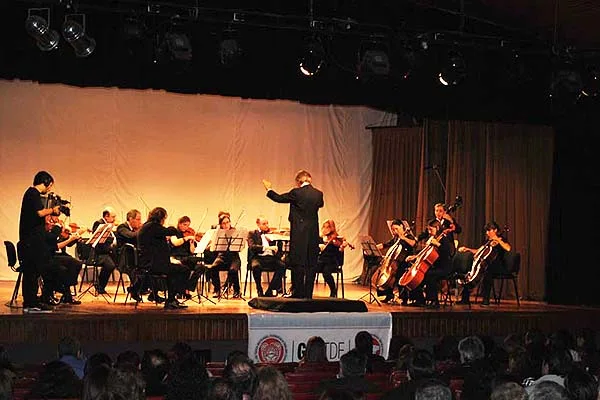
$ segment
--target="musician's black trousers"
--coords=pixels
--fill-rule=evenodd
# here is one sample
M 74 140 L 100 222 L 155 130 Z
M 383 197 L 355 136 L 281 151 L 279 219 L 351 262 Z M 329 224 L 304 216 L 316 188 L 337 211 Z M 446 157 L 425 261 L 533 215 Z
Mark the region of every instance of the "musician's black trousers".
M 260 255 L 251 259 L 250 266 L 254 280 L 255 280 L 258 295 L 263 296 L 262 281 L 261 276 L 263 271 L 274 272 L 274 274 L 267 290 L 269 291 L 282 289 L 282 282 L 285 272 L 285 265 L 278 257 L 271 255 L 260 256 Z
M 96 264 L 102 268 L 98 276 L 98 280 L 97 284 L 99 289 L 105 289 L 109 278 L 112 273 L 116 267 L 114 262 L 110 254 L 101 254 L 97 256 Z

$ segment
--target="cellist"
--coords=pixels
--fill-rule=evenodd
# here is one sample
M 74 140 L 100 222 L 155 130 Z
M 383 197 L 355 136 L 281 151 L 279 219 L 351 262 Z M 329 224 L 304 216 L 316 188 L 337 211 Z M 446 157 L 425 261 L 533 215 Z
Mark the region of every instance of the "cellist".
M 474 249 L 462 246 L 457 249 L 460 253 L 469 252 L 474 254 L 482 247 L 488 245 L 492 246 L 493 251 L 488 257 L 487 267 L 483 273 L 482 288 L 482 306 L 489 306 L 491 288 L 493 281 L 492 276 L 496 273 L 506 272 L 505 254 L 511 251 L 511 246 L 506 237 L 504 232 L 501 232 L 499 225 L 494 221 L 490 221 L 484 227 L 486 238 L 482 246 L 478 249 Z M 465 285 L 462 292 L 461 299 L 457 304 L 470 304 L 470 293 L 471 289 L 470 285 Z
M 398 285 L 398 281 L 407 267 L 406 258 L 412 253 L 417 241 L 411 231 L 407 222 L 400 219 L 394 219 L 391 224 L 391 229 L 393 236 L 388 242 L 377 244 L 377 248 L 381 250 L 387 247 L 387 252 L 383 262 L 385 262 L 386 258 L 391 257 L 390 262 L 396 262 L 398 267 L 391 287 L 387 287 L 377 292 L 378 296 L 385 296 L 382 302 L 387 303 L 394 299 L 393 291 Z M 401 291 L 400 297 L 402 301 L 401 305 L 406 305 L 408 300 L 408 291 Z
M 451 261 L 453 246 L 449 238 L 448 234 L 452 229 L 452 227 L 443 230 L 440 222 L 436 219 L 433 219 L 428 222 L 427 231 L 429 238 L 427 239 L 426 246 L 434 246 L 438 254 L 438 258 L 432 264 L 425 274 L 422 285 L 412 291 L 411 296 L 415 301 L 412 305 L 421 306 L 425 305 L 431 308 L 439 308 L 440 304 L 438 298 L 439 282 L 450 274 L 452 266 Z M 407 257 L 407 261 L 411 261 L 416 258 L 416 255 Z M 423 299 L 422 290 L 423 285 L 425 288 L 425 299 Z M 446 235 L 440 235 L 445 231 Z

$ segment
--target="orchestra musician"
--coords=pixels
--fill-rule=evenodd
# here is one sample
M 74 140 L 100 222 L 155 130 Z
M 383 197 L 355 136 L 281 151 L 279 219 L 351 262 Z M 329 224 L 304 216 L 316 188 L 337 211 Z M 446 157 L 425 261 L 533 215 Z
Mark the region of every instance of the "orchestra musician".
M 278 247 L 276 244 L 270 242 L 267 235 L 271 232 L 267 218 L 263 216 L 259 216 L 256 220 L 257 229 L 248 233 L 248 265 L 251 269 L 254 280 L 256 284 L 258 297 L 274 297 L 273 292 L 277 292 L 282 291 L 282 283 L 285 272 L 285 265 L 281 258 L 277 255 Z M 266 292 L 263 292 L 261 277 L 263 271 L 274 272 L 273 276 Z
M 59 217 L 50 215 L 46 217 L 46 240 L 47 250 L 51 256 L 49 269 L 44 273 L 44 283 L 41 302 L 51 305 L 56 304 L 54 297 L 55 290 L 63 294 L 58 303 L 74 305 L 80 305 L 81 301 L 74 299 L 71 292 L 70 287 L 77 284 L 77 280 L 82 267 L 82 262 L 73 257 L 66 252 L 66 248 L 80 239 L 80 232 L 71 233 L 58 218 Z
M 139 261 L 140 268 L 147 270 L 154 274 L 167 274 L 167 289 L 168 295 L 164 307 L 166 309 L 174 309 L 187 308 L 187 306 L 178 302 L 175 294 L 183 292 L 187 278 L 189 274 L 189 269 L 182 265 L 178 265 L 170 263 L 170 250 L 168 241 L 170 237 L 176 235 L 175 229 L 165 227 L 164 224 L 167 218 L 167 211 L 161 207 L 156 207 L 150 211 L 147 221 L 142 226 L 138 234 L 138 239 Z M 158 296 L 154 292 L 153 296 Z
M 137 239 L 138 233 L 142 225 L 142 221 L 141 212 L 136 209 L 130 209 L 126 215 L 126 221 L 118 225 L 115 232 L 115 236 L 117 244 L 117 251 L 119 263 L 118 268 L 120 272 L 127 273 L 131 279 L 131 286 L 127 288 L 133 300 L 141 301 L 140 291 L 146 291 L 149 286 L 149 282 L 142 282 L 137 275 L 135 270 L 126 270 L 130 266 L 125 265 L 126 259 L 120 256 L 126 243 L 132 245 L 137 249 L 138 241 Z
M 387 303 L 394 299 L 394 289 L 398 287 L 398 283 L 407 266 L 406 258 L 412 254 L 417 241 L 411 231 L 406 229 L 408 223 L 400 219 L 393 219 L 390 227 L 393 235 L 389 242 L 376 244 L 379 250 L 386 249 L 391 252 L 390 257 L 394 257 L 390 262 L 397 262 L 397 271 L 393 286 L 378 292 L 378 295 L 386 297 L 381 301 Z M 402 301 L 400 305 L 407 305 L 409 294 L 407 290 L 403 290 L 399 293 Z
M 452 267 L 451 258 L 452 260 L 452 251 L 453 245 L 447 233 L 440 237 L 443 232 L 448 232 L 448 230 L 444 231 L 441 224 L 438 219 L 433 219 L 428 222 L 427 230 L 429 237 L 425 244 L 435 246 L 438 254 L 438 257 L 424 275 L 423 283 L 411 293 L 411 297 L 415 298 L 413 305 L 418 306 L 425 305 L 432 308 L 440 308 L 438 296 L 439 286 L 440 281 L 445 278 L 450 274 Z M 412 261 L 418 256 L 412 255 L 406 258 L 406 261 Z M 422 286 L 425 286 L 425 300 L 422 296 Z
M 138 232 L 141 227 L 142 223 L 141 212 L 136 209 L 132 209 L 126 213 L 126 221 L 118 225 L 115 232 L 115 236 L 117 244 L 117 251 L 119 252 L 123 245 L 128 244 L 135 246 L 137 246 L 137 236 Z
M 95 264 L 101 267 L 101 270 L 98 276 L 98 280 L 96 284 L 96 290 L 98 294 L 107 294 L 106 287 L 109 278 L 116 267 L 114 259 L 113 248 L 114 244 L 114 237 L 110 237 L 105 243 L 97 245 L 95 249 Z M 102 218 L 101 218 L 93 223 L 92 231 L 95 232 L 98 227 L 103 224 L 114 224 L 116 220 L 116 211 L 111 207 L 106 207 L 102 212 Z
M 443 203 L 436 203 L 434 206 L 434 212 L 435 218 L 440 224 L 440 231 L 448 231 L 447 236 L 450 242 L 451 248 L 451 257 L 455 254 L 456 250 L 455 245 L 455 234 L 457 235 L 462 232 L 462 228 L 455 219 L 449 214 L 447 205 Z M 420 241 L 425 240 L 430 236 L 427 229 L 418 236 L 417 240 Z
M 329 219 L 322 224 L 321 231 L 321 235 L 319 247 L 320 251 L 315 272 L 309 274 L 314 277 L 318 272 L 322 273 L 324 280 L 330 289 L 330 293 L 329 297 L 337 297 L 337 289 L 335 281 L 333 277 L 333 273 L 341 263 L 341 254 L 345 248 L 349 246 L 349 243 L 338 235 L 334 220 Z
M 489 306 L 491 289 L 493 282 L 493 275 L 500 273 L 507 272 L 506 261 L 506 256 L 511 250 L 511 246 L 506 237 L 505 231 L 501 233 L 499 225 L 494 221 L 490 221 L 484 227 L 486 238 L 482 246 L 488 245 L 492 246 L 492 253 L 487 258 L 487 265 L 482 277 L 482 306 Z M 470 285 L 465 285 L 462 292 L 461 299 L 457 304 L 470 304 L 470 295 L 471 289 Z M 474 249 L 462 246 L 457 249 L 459 253 L 469 252 L 475 254 L 480 249 Z
M 273 190 L 271 182 L 263 179 L 263 185 L 267 191 L 267 198 L 278 203 L 290 203 L 288 218 L 290 222 L 290 250 L 288 256 L 289 264 L 292 271 L 292 298 L 311 298 L 315 279 L 314 273 L 319 253 L 319 233 L 318 212 L 320 208 L 324 206 L 323 193 L 312 186 L 312 177 L 310 173 L 301 169 L 295 176 L 296 187 L 286 193 L 280 194 Z
M 239 278 L 238 274 L 241 266 L 241 260 L 237 251 L 224 251 L 222 252 L 217 252 L 214 256 L 214 261 L 209 265 L 207 265 L 208 271 L 207 275 L 213 286 L 213 297 L 216 298 L 221 296 L 221 285 L 219 273 L 221 271 L 227 271 L 227 278 L 225 286 L 226 290 L 231 286 L 234 292 L 232 298 L 240 300 L 241 296 Z M 236 229 L 231 226 L 230 213 L 221 211 L 218 216 L 219 226 L 220 229 L 225 230 Z
M 196 232 L 190 227 L 191 223 L 191 219 L 187 216 L 183 216 L 178 219 L 176 231 L 176 235 L 170 237 L 171 259 L 172 263 L 177 264 L 181 264 L 186 267 L 191 272 L 185 288 L 185 293 L 178 293 L 187 299 L 192 298 L 188 291 L 194 291 L 197 286 L 198 279 L 204 270 L 203 266 L 199 265 L 198 260 L 194 255 L 196 244 Z

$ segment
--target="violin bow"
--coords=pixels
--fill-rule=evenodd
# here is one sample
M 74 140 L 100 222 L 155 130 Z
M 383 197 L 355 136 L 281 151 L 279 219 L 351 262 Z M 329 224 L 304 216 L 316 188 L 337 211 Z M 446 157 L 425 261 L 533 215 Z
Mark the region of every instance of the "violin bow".
M 235 223 L 233 226 L 235 228 L 239 222 L 245 214 L 245 209 L 242 209 L 242 210 Z
M 199 225 L 198 226 L 198 231 L 200 231 L 200 229 L 205 220 L 206 216 L 207 218 L 208 211 L 208 207 L 207 209 L 206 207 L 205 212 L 203 216 Z

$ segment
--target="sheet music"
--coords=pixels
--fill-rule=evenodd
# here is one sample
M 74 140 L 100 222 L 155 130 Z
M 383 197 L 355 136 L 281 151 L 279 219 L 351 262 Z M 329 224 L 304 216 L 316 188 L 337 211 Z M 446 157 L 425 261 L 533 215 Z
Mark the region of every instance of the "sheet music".
M 200 241 L 196 247 L 194 253 L 197 254 L 203 254 L 209 244 L 215 236 L 217 229 L 210 229 L 206 231 L 206 232 L 202 237 Z
M 222 229 L 218 228 L 213 241 L 211 245 L 211 251 L 224 251 L 228 250 L 237 251 L 241 251 L 243 248 L 247 239 L 248 234 L 248 230 L 245 228 L 234 228 L 227 230 Z M 222 247 L 228 247 L 226 249 Z M 228 248 L 233 247 L 235 248 Z

